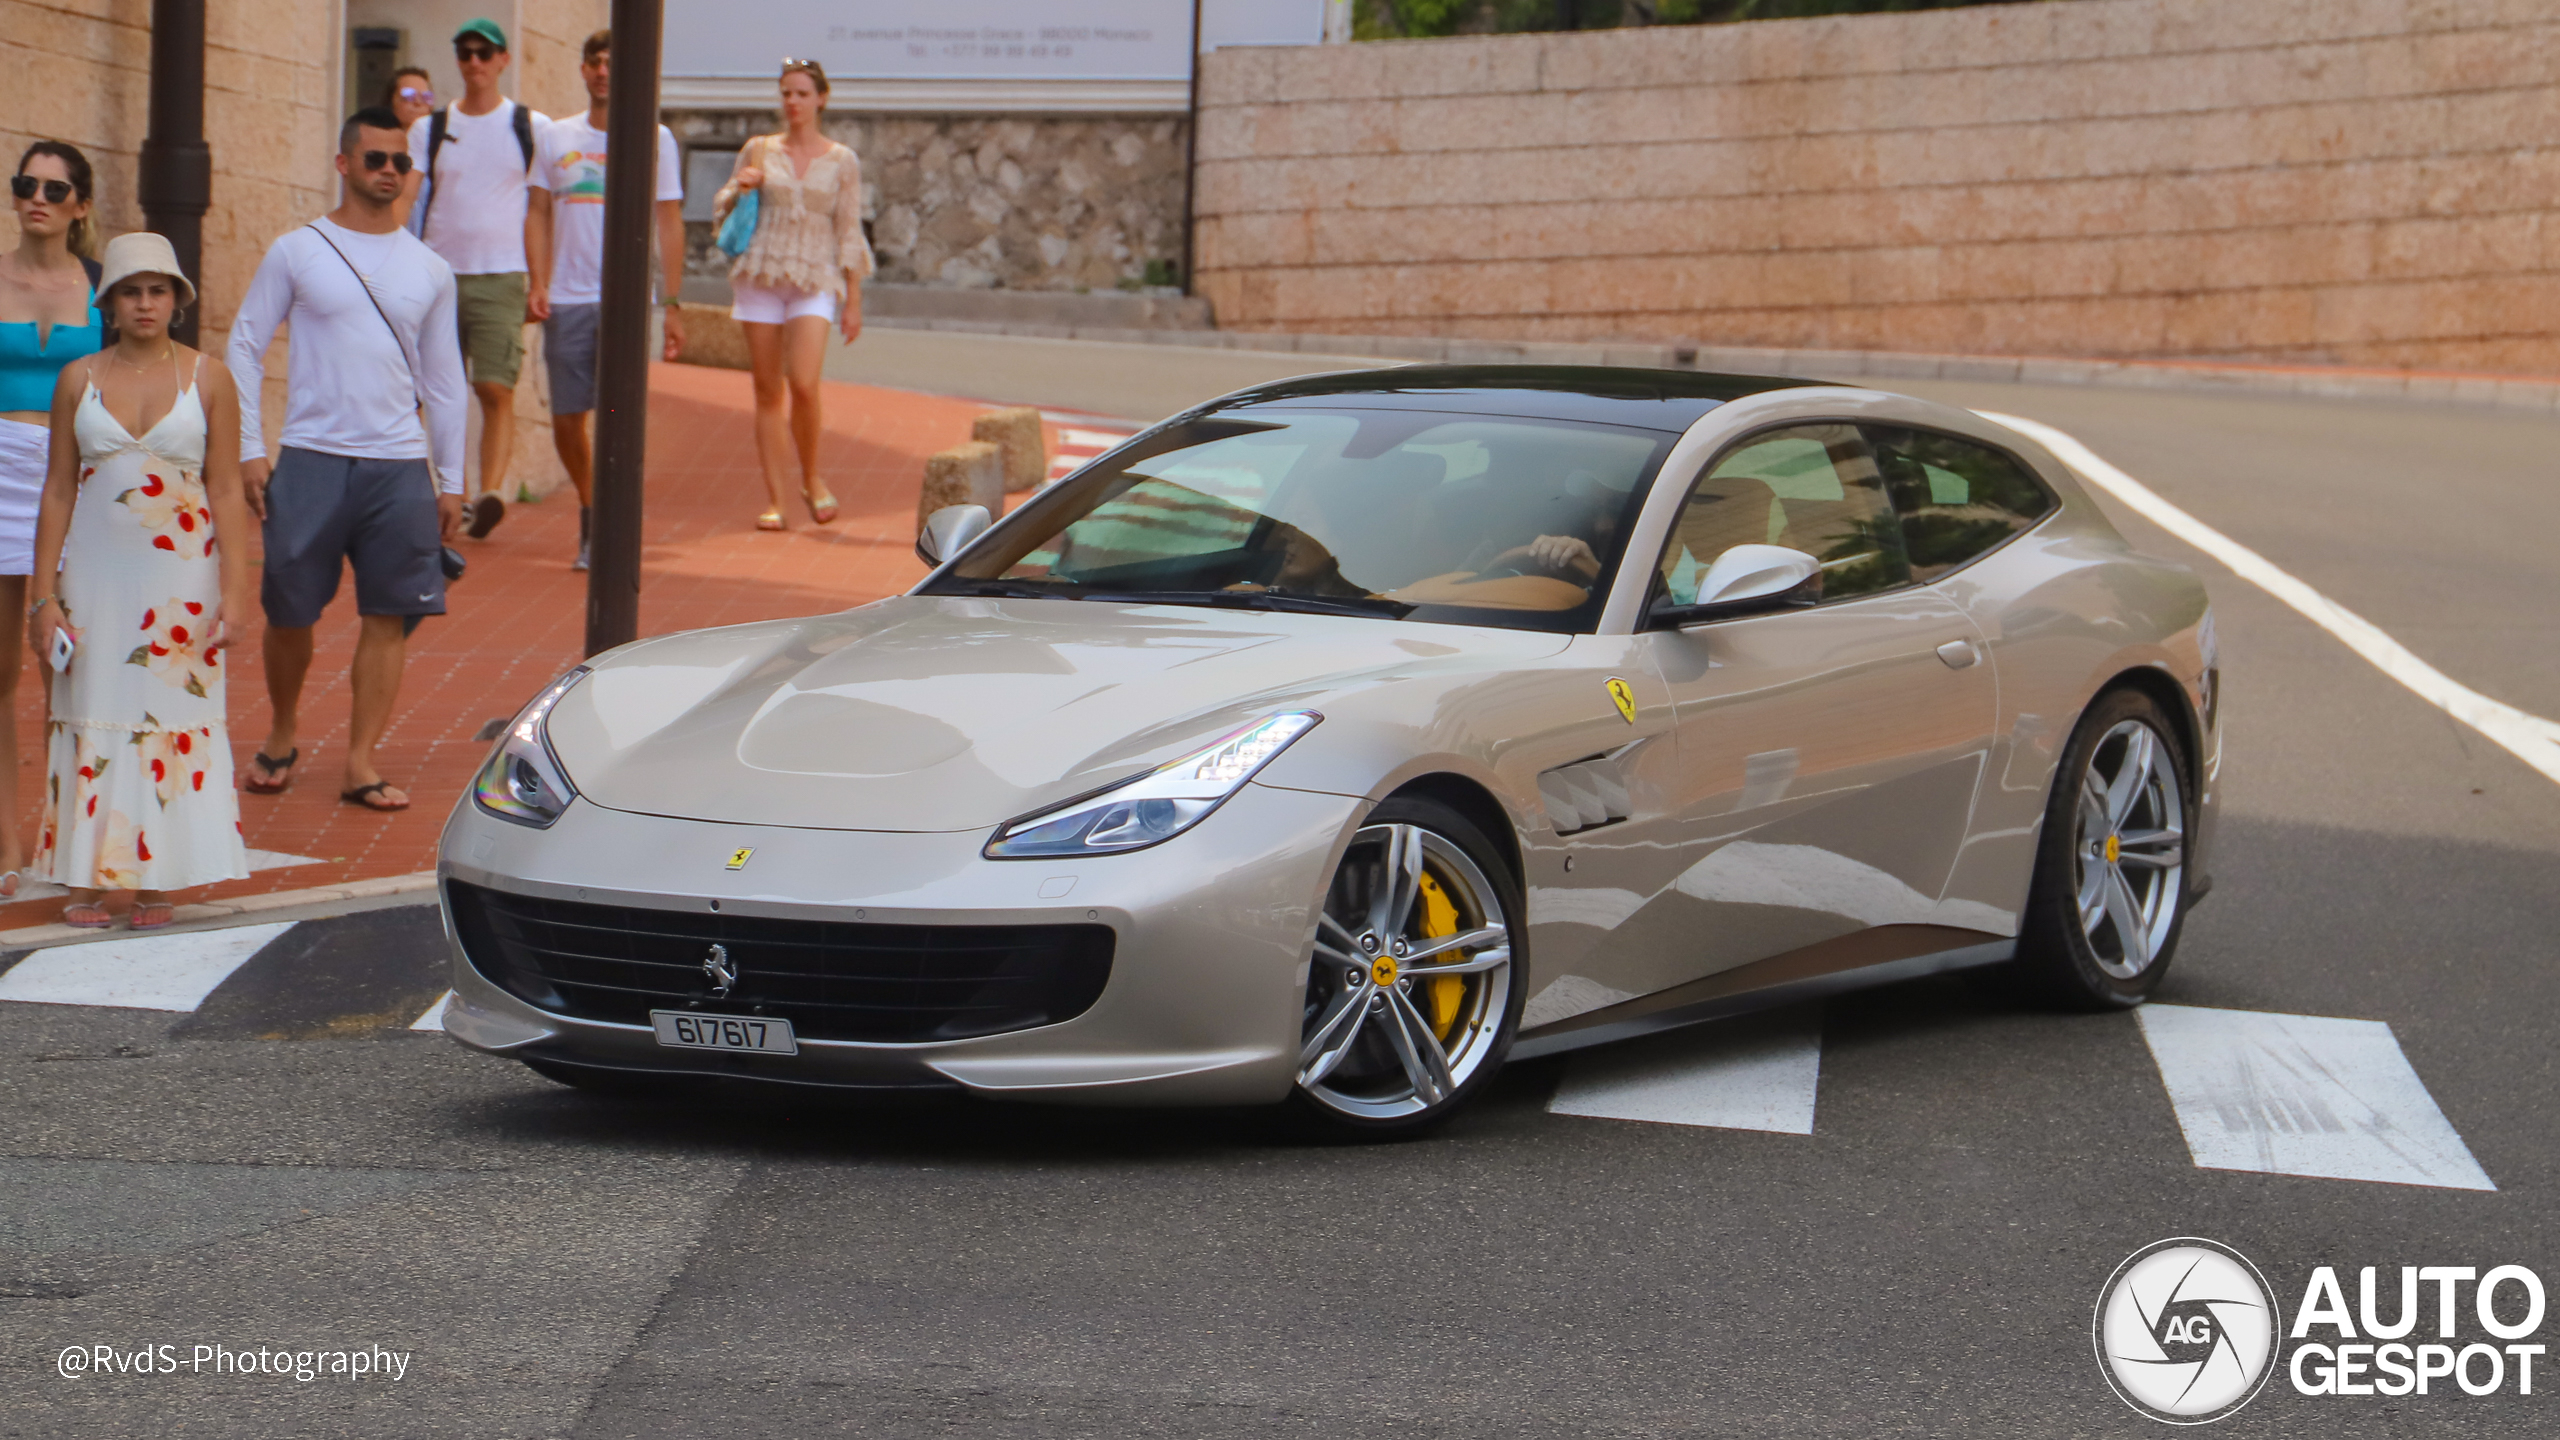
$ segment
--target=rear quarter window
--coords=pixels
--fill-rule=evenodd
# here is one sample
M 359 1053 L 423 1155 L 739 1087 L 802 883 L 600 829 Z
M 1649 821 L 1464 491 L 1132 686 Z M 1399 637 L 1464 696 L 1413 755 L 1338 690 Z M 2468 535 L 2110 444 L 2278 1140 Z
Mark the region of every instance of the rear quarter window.
M 1866 434 L 1900 525 L 1913 581 L 1925 584 L 1970 561 L 2037 523 L 2056 507 L 2056 500 L 2021 462 L 1987 445 L 1938 432 L 1915 428 L 1865 426 Z

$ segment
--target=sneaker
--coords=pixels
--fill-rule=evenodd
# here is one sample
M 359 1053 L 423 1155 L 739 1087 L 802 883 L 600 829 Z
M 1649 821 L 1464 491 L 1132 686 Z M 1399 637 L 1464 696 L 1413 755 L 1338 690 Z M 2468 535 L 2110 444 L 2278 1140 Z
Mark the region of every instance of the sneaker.
M 590 547 L 588 541 L 582 540 L 573 566 L 574 570 L 583 572 L 590 570 Z
M 484 539 L 495 529 L 504 517 L 506 508 L 504 501 L 494 493 L 484 493 L 470 504 L 467 534 L 474 539 Z
M 579 512 L 579 544 L 577 556 L 573 569 L 579 571 L 590 570 L 590 545 L 592 526 L 592 508 L 582 505 Z

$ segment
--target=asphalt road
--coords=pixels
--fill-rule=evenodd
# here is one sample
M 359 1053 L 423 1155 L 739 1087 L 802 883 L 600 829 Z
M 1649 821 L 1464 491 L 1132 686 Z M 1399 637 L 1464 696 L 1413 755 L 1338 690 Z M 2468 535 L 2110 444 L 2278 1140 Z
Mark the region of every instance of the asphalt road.
M 301 924 L 185 1013 L 0 1002 L 0 1435 L 914 1436 L 2135 1435 L 2159 1432 L 2111 1394 L 2090 1354 L 2090 1308 L 2120 1260 L 2163 1236 L 2210 1236 L 2255 1259 L 2290 1317 L 2313 1266 L 2367 1266 L 2520 1264 L 2560 1281 L 2560 1138 L 2551 1037 L 2560 1018 L 2560 788 L 2400 687 L 2294 612 L 2119 509 L 2136 543 L 2199 563 L 2217 602 L 2230 736 L 2219 888 L 2191 919 L 2163 1003 L 2384 1021 L 2495 1192 L 2197 1169 L 2134 1018 L 2042 1014 L 1963 981 L 1925 982 L 1831 1003 L 1823 1014 L 1818 1116 L 1810 1136 L 1583 1118 L 1546 1109 L 1573 1060 L 1515 1066 L 1474 1111 L 1428 1141 L 1368 1148 L 1305 1145 L 1253 1114 L 1060 1111 L 942 1103 L 893 1109 L 599 1102 L 404 1026 L 439 990 L 431 912 L 414 908 Z M 2047 421 L 2494 698 L 2560 717 L 2560 494 L 2550 462 L 2560 423 L 2447 410 L 1979 385 L 1914 389 Z M 2548 1435 L 2558 1374 L 2529 1395 L 2303 1398 L 2281 1378 L 2218 1431 L 2249 1436 Z M 53 1372 L 65 1345 L 403 1350 L 398 1381 Z M 1004 398 L 1034 398 L 1041 358 L 978 341 Z

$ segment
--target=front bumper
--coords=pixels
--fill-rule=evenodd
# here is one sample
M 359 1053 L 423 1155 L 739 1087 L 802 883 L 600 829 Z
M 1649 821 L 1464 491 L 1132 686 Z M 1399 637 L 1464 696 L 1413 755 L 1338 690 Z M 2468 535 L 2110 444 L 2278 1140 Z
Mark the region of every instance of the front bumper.
M 650 1027 L 565 1016 L 537 1008 L 484 977 L 456 939 L 448 890 L 444 921 L 455 961 L 444 1027 L 461 1044 L 490 1053 L 608 1069 L 858 1088 L 945 1088 L 1078 1103 L 1215 1104 L 1278 1102 L 1293 1084 L 1315 907 L 1367 801 L 1249 784 L 1194 829 L 1148 851 L 1060 860 L 986 861 L 985 830 L 926 834 L 802 829 L 704 822 L 613 811 L 579 800 L 547 831 L 494 820 L 465 798 L 447 824 L 440 849 L 439 879 L 558 900 L 727 915 L 914 925 L 1101 923 L 1115 932 L 1111 974 L 1097 1002 L 1072 1020 L 963 1041 L 891 1043 L 801 1039 L 796 1056 L 727 1054 L 660 1047 Z M 753 856 L 735 872 L 725 862 L 750 847 Z

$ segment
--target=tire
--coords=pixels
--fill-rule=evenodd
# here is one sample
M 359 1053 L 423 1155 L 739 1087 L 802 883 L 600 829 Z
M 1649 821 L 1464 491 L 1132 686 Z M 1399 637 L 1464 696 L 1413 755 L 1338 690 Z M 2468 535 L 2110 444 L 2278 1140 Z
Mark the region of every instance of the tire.
M 2180 729 L 2152 698 L 2134 689 L 2106 691 L 2084 712 L 2062 757 L 2041 830 L 2035 872 L 2019 943 L 2018 974 L 2039 995 L 2074 1009 L 2108 1010 L 2139 1005 L 2156 987 L 2172 962 L 2189 901 L 2184 846 L 2195 813 L 2193 764 Z
M 1397 797 L 1378 805 L 1354 837 L 1322 898 L 1306 988 L 1300 1072 L 1290 1103 L 1308 1127 L 1333 1138 L 1393 1138 L 1419 1134 L 1443 1123 L 1491 1082 L 1511 1047 L 1524 1001 L 1525 920 L 1517 881 L 1484 834 L 1458 812 L 1429 799 Z M 1402 886 L 1391 884 L 1398 873 L 1415 877 Z

